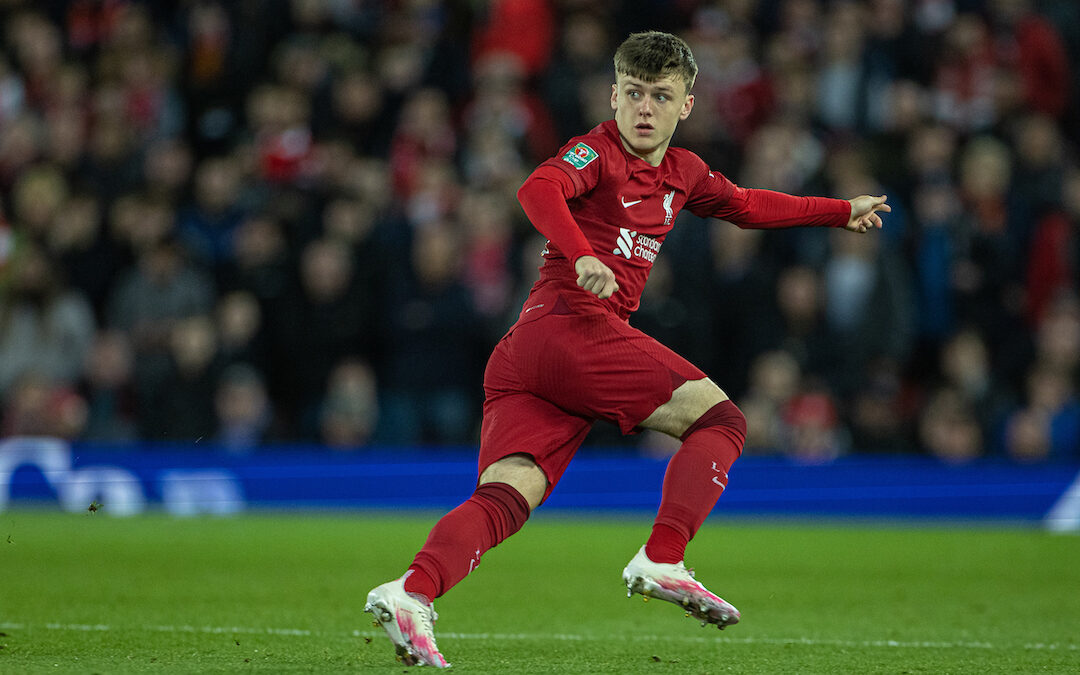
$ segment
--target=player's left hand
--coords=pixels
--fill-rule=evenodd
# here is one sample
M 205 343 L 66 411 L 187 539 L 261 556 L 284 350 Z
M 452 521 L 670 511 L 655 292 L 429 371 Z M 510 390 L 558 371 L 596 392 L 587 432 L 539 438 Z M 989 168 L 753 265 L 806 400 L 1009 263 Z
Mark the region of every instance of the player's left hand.
M 874 228 L 881 229 L 882 221 L 877 212 L 891 212 L 891 207 L 886 203 L 887 195 L 875 196 L 863 195 L 849 200 L 851 207 L 851 213 L 848 223 L 844 226 L 847 230 L 860 233 L 864 233 Z

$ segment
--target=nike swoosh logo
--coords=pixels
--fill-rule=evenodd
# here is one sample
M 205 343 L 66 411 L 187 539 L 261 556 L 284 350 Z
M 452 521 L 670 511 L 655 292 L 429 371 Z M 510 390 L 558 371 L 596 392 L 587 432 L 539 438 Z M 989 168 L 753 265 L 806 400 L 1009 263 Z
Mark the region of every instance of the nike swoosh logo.
M 621 198 L 621 201 L 624 208 L 627 208 L 636 204 L 640 203 L 643 199 L 639 199 L 634 201 L 626 201 L 625 198 Z

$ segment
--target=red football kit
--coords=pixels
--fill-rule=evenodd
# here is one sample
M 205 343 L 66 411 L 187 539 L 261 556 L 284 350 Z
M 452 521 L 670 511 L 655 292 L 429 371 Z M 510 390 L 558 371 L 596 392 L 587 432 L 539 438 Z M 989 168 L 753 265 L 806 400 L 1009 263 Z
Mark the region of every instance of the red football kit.
M 479 470 L 514 452 L 531 454 L 548 477 L 549 494 L 596 419 L 617 423 L 623 433 L 631 433 L 683 383 L 706 377 L 701 370 L 628 323 L 628 316 L 637 308 L 652 265 L 682 208 L 700 216 L 721 218 L 742 227 L 845 226 L 851 214 L 847 200 L 798 196 L 738 187 L 687 149 L 670 147 L 657 168 L 624 150 L 614 119 L 581 136 L 571 139 L 556 156 L 540 165 L 517 193 L 527 216 L 548 240 L 539 277 L 514 325 L 492 353 L 485 375 L 485 398 Z M 574 262 L 583 255 L 594 255 L 613 270 L 619 289 L 606 301 L 578 286 Z
M 628 317 L 637 307 L 650 270 L 680 210 L 728 220 L 741 227 L 844 226 L 850 218 L 850 204 L 843 200 L 793 196 L 738 187 L 687 150 L 670 147 L 657 168 L 624 150 L 614 119 L 569 142 L 556 156 L 536 169 L 517 194 L 533 225 L 549 239 L 540 276 L 514 325 L 494 349 L 487 366 L 479 464 L 480 473 L 497 460 L 520 452 L 531 456 L 547 477 L 546 500 L 597 418 L 617 423 L 623 433 L 632 433 L 685 382 L 706 377 L 701 370 L 628 323 Z M 726 487 L 728 469 L 742 451 L 746 421 L 731 400 L 717 403 L 686 430 L 665 474 L 662 497 L 645 552 L 651 562 L 676 563 Z M 482 554 L 518 530 L 530 515 L 529 503 L 512 485 L 488 481 L 435 525 L 404 579 L 404 590 L 430 600 L 440 596 L 475 568 Z M 606 301 L 577 286 L 576 260 L 583 255 L 594 255 L 613 270 L 619 290 Z

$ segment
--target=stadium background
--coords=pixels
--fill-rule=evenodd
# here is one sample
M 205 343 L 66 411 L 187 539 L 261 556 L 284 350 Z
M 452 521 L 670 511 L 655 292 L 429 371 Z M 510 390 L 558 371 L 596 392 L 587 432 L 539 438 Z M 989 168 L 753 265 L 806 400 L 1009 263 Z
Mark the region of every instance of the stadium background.
M 568 138 L 607 118 L 612 49 L 630 30 L 675 30 L 691 42 L 700 66 L 694 113 L 675 138 L 742 185 L 816 194 L 888 193 L 894 209 L 881 236 L 855 237 L 817 230 L 759 233 L 684 214 L 663 248 L 635 323 L 699 364 L 739 403 L 751 422 L 746 455 L 782 455 L 804 465 L 824 465 L 846 455 L 926 455 L 952 466 L 986 458 L 1019 464 L 1074 464 L 1080 456 L 1080 402 L 1074 393 L 1080 356 L 1079 240 L 1080 8 L 1064 0 L 939 0 L 652 2 L 513 0 L 489 2 L 165 1 L 0 2 L 0 434 L 6 438 L 46 436 L 113 450 L 148 452 L 170 443 L 242 454 L 281 444 L 360 455 L 373 447 L 470 446 L 477 436 L 483 362 L 535 277 L 542 243 L 513 199 L 524 176 Z M 624 439 L 600 425 L 588 444 L 660 457 L 674 450 L 669 440 L 648 435 Z

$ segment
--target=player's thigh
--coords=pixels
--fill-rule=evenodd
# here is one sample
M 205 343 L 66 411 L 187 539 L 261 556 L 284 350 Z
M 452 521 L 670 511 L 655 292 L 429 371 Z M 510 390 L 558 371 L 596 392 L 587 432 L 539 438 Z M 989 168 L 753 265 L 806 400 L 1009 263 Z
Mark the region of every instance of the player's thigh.
M 547 498 L 561 477 L 592 425 L 592 420 L 566 412 L 553 404 L 527 392 L 513 392 L 493 393 L 489 391 L 485 401 L 481 432 L 479 464 L 479 482 L 506 482 L 522 493 L 533 508 Z
M 685 382 L 673 391 L 670 400 L 656 408 L 639 426 L 664 433 L 678 438 L 697 420 L 716 404 L 728 399 L 727 395 L 714 383 L 708 378 L 704 378 Z

